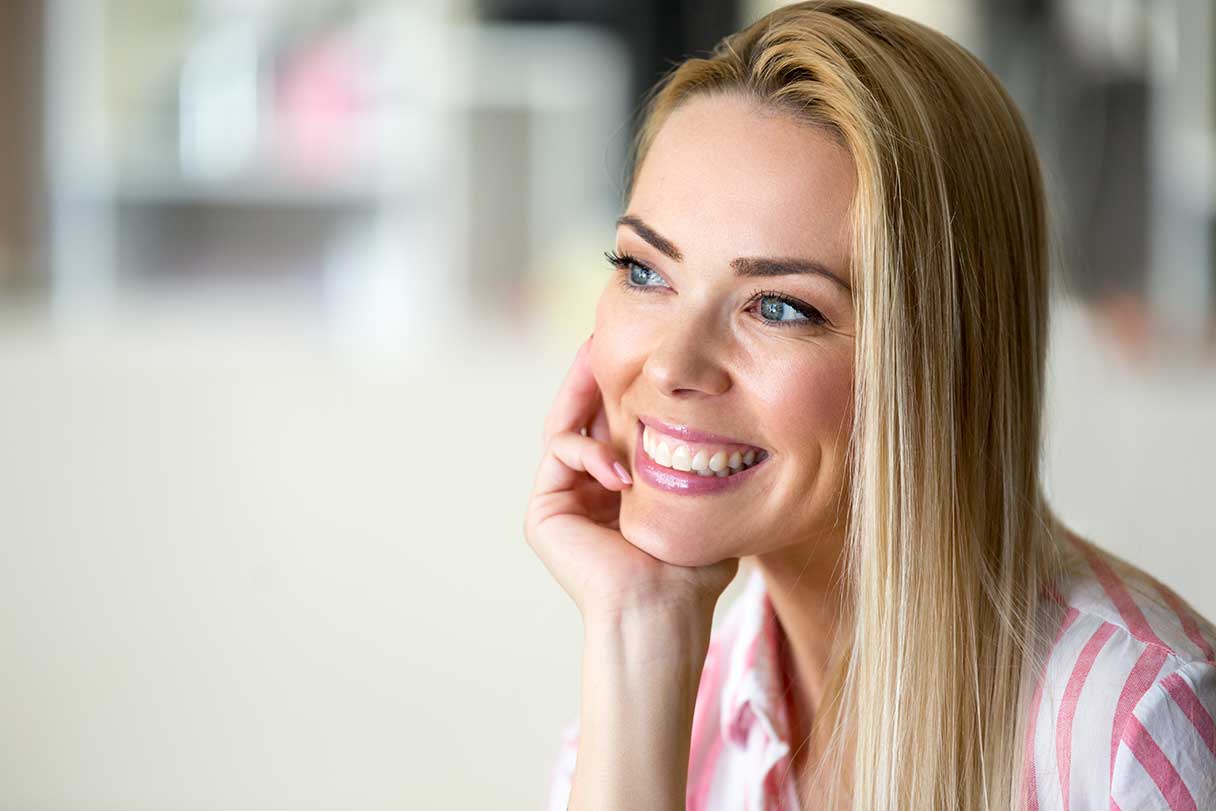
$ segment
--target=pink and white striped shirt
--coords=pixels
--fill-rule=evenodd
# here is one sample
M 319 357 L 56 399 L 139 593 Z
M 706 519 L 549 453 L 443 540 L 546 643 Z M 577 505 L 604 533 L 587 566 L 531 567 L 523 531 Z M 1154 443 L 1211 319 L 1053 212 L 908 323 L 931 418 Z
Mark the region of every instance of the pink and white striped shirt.
M 1187 607 L 1176 595 L 1146 576 L 1133 582 L 1118 576 L 1099 554 L 1085 547 L 1089 570 L 1058 583 L 1045 604 L 1057 603 L 1058 631 L 1030 705 L 1034 718 L 1025 743 L 1028 773 L 1023 808 L 1038 811 L 1216 810 L 1216 627 Z M 779 628 L 760 570 L 753 569 L 742 592 L 712 634 L 694 711 L 686 808 L 691 811 L 797 811 L 800 807 L 791 773 L 789 709 L 784 698 L 790 674 L 781 671 L 778 649 Z M 546 811 L 565 811 L 577 753 L 578 717 L 563 730 L 559 752 L 551 773 Z

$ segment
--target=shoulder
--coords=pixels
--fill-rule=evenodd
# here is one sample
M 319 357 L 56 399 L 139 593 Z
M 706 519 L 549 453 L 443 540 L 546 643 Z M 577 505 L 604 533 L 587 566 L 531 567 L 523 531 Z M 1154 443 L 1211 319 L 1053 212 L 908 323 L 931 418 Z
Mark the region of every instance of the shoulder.
M 1216 733 L 1213 722 L 1216 712 L 1216 627 L 1168 588 L 1143 572 L 1089 544 L 1082 550 L 1086 565 L 1060 581 L 1052 595 L 1056 630 L 1030 711 L 1033 780 L 1041 808 L 1086 807 L 1097 802 L 1106 808 L 1112 798 L 1123 808 L 1207 808 L 1164 800 L 1183 789 L 1216 804 Z M 1154 805 L 1149 796 L 1165 804 Z
M 1216 809 L 1216 666 L 1210 663 L 1188 663 L 1174 669 L 1167 675 L 1155 681 L 1139 700 L 1116 731 L 1117 739 L 1110 783 L 1110 799 L 1124 809 L 1137 808 Z
M 1170 588 L 1147 572 L 1108 552 L 1091 542 L 1073 535 L 1068 535 L 1069 545 L 1076 555 L 1076 566 L 1058 582 L 1053 599 L 1065 608 L 1113 625 L 1117 632 L 1141 643 L 1159 648 L 1181 661 L 1216 661 L 1216 627 Z

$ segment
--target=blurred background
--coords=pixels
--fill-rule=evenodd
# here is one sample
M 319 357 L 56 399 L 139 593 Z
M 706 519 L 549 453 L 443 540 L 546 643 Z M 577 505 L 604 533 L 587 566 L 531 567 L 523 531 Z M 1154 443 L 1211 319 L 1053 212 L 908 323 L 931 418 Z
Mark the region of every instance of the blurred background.
M 581 633 L 576 610 L 524 543 L 521 527 L 544 415 L 574 350 L 591 329 L 641 96 L 666 68 L 780 4 L 738 0 L 668 3 L 598 0 L 24 0 L 0 5 L 0 603 L 0 809 L 540 808 L 562 727 L 577 711 Z M 1003 79 L 1030 120 L 1048 173 L 1058 261 L 1046 456 L 1049 495 L 1068 524 L 1169 582 L 1200 610 L 1215 618 L 1216 374 L 1216 15 L 1209 0 L 911 0 L 878 3 L 944 31 L 980 55 Z

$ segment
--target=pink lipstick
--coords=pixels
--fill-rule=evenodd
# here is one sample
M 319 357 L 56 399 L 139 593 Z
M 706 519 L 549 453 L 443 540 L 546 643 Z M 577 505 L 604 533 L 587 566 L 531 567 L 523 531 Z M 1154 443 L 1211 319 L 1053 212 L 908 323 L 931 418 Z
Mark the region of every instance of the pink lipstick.
M 645 451 L 643 444 L 643 429 L 647 426 L 666 434 L 669 426 L 649 420 L 644 424 L 640 422 L 636 431 L 633 469 L 639 478 L 657 489 L 680 495 L 700 495 L 718 493 L 738 488 L 750 482 L 757 470 L 763 468 L 768 453 L 761 451 L 763 455 L 754 465 L 727 476 L 703 476 L 693 471 L 681 471 L 658 464 Z M 725 444 L 745 444 L 716 435 L 686 429 L 676 435 L 691 442 L 717 442 Z
M 668 436 L 683 439 L 689 442 L 710 443 L 729 445 L 745 445 L 749 444 L 740 440 L 695 429 L 685 425 L 670 424 L 651 417 L 639 417 L 639 421 L 650 428 Z

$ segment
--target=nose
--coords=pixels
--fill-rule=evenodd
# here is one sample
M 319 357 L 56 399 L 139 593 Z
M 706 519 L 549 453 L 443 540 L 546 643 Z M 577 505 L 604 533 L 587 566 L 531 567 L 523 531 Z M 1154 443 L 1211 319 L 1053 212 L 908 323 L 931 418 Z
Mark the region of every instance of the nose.
M 692 395 L 719 395 L 725 393 L 731 386 L 730 376 L 722 361 L 722 345 L 704 328 L 702 320 L 687 318 L 671 320 L 664 329 L 661 339 L 650 353 L 643 367 L 643 374 L 660 392 L 675 397 L 686 397 Z

